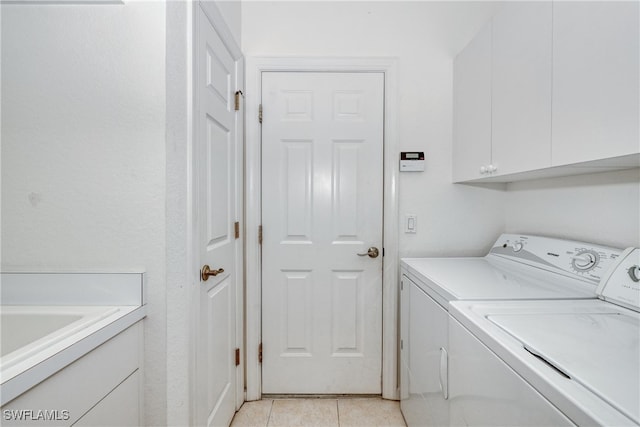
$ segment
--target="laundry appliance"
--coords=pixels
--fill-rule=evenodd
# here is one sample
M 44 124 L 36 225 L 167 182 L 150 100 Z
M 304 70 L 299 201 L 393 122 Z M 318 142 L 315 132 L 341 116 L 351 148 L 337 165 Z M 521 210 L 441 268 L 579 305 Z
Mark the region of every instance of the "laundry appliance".
M 575 300 L 596 299 L 596 289 L 606 271 L 614 264 L 622 253 L 619 249 L 587 243 L 528 235 L 502 234 L 485 257 L 408 258 L 401 259 L 401 370 L 400 375 L 401 409 L 409 426 L 437 426 L 465 424 L 465 419 L 450 419 L 451 392 L 449 363 L 453 362 L 449 350 L 450 302 L 470 300 L 478 301 Z M 552 407 L 551 415 L 541 412 L 527 414 L 528 420 L 534 425 L 553 425 L 557 414 L 561 422 L 563 415 Z M 482 386 L 499 386 L 497 383 Z M 457 396 L 461 401 L 465 396 Z
M 625 250 L 597 288 L 597 300 L 521 301 L 481 302 L 455 301 L 450 306 L 449 379 L 452 424 L 475 425 L 524 425 L 529 414 L 536 412 L 557 412 L 562 416 L 549 425 L 639 426 L 640 420 L 640 248 Z

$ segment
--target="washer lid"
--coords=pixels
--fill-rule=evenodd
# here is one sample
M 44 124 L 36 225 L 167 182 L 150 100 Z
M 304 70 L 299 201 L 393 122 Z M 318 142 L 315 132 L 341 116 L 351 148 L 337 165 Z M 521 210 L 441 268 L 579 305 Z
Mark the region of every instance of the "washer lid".
M 581 313 L 569 312 L 554 314 L 511 314 L 489 315 L 487 318 L 522 343 L 526 350 L 543 360 L 566 376 L 582 385 L 617 409 L 635 422 L 640 424 L 640 314 L 612 306 L 610 311 L 585 310 Z

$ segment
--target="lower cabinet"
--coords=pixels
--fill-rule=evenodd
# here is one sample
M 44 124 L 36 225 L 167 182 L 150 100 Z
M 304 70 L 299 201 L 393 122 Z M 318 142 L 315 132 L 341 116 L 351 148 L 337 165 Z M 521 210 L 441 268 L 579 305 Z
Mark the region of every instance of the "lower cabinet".
M 143 424 L 142 361 L 142 322 L 138 322 L 85 355 L 2 407 L 2 426 L 8 426 L 138 426 Z

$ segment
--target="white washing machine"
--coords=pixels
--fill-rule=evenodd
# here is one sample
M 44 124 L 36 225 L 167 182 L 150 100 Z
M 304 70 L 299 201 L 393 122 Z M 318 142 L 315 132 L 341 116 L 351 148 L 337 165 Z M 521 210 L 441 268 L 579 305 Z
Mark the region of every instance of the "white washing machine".
M 618 249 L 585 243 L 534 236 L 506 234 L 501 235 L 485 257 L 431 258 L 401 259 L 401 409 L 409 426 L 437 426 L 450 425 L 449 372 L 449 302 L 464 300 L 571 300 L 596 298 L 596 289 L 604 272 L 614 263 L 621 253 Z M 551 405 L 549 414 L 539 412 L 529 415 L 532 425 L 559 424 L 565 417 Z
M 457 425 L 514 425 L 542 407 L 549 411 L 555 410 L 563 415 L 569 425 L 640 426 L 640 249 L 629 249 L 620 256 L 616 266 L 605 276 L 597 290 L 598 300 L 584 300 L 476 302 L 464 301 L 452 302 L 450 310 L 450 374 L 449 378 L 451 423 Z

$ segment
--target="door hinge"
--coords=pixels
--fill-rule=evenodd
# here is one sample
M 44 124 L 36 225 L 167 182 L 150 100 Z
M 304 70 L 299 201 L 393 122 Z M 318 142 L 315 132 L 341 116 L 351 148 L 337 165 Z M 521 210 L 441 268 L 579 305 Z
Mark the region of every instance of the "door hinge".
M 400 289 L 403 290 L 403 283 L 405 282 L 401 281 L 401 284 Z
M 239 222 L 235 222 L 234 225 L 234 233 L 235 239 L 238 239 L 240 236 L 240 224 Z
M 240 97 L 243 96 L 244 96 L 242 91 L 239 90 L 235 92 L 235 96 L 234 109 L 235 111 L 239 111 L 240 109 Z
M 262 104 L 259 104 L 258 115 L 258 119 L 259 123 L 262 123 L 263 121 L 263 109 Z
M 258 228 L 258 242 L 261 246 L 263 242 L 263 228 L 261 224 Z
M 400 340 L 400 349 L 403 350 L 403 340 Z
M 382 251 L 382 255 L 384 258 L 385 254 L 385 249 L 383 246 Z
M 261 363 L 262 363 L 263 359 L 263 346 L 261 342 L 258 347 L 258 362 Z
M 240 364 L 240 350 L 241 349 L 237 348 L 235 350 L 235 366 L 239 366 Z

